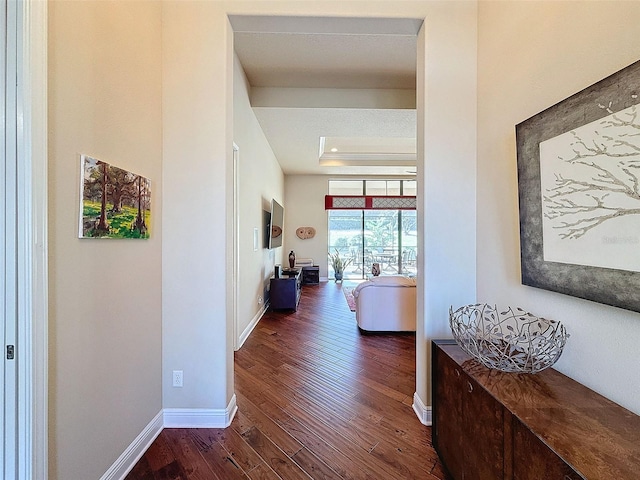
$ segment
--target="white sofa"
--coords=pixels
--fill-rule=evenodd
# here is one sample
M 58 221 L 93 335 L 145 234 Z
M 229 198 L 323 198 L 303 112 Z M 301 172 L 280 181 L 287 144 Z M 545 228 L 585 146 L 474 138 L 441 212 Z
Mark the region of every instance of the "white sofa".
M 364 331 L 416 331 L 416 278 L 409 278 L 397 275 L 398 276 L 383 276 L 373 277 L 369 280 L 361 283 L 354 289 L 353 294 L 356 305 L 356 320 L 360 329 Z

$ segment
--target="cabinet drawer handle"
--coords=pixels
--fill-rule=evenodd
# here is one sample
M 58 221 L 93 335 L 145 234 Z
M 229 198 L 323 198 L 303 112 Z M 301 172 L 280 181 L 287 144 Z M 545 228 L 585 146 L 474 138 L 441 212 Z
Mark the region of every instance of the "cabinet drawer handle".
M 470 382 L 466 382 L 468 383 L 468 391 L 470 394 L 473 390 L 473 386 Z
M 457 369 L 454 370 L 455 372 L 456 377 L 460 377 L 460 371 Z

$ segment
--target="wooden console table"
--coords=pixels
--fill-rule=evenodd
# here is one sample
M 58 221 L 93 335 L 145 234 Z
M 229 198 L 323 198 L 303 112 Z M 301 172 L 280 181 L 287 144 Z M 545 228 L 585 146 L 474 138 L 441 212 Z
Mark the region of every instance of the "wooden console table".
M 300 299 L 302 284 L 302 274 L 300 269 L 297 269 L 295 274 L 289 275 L 281 274 L 279 278 L 272 277 L 270 280 L 270 305 L 273 310 L 281 309 L 291 309 L 296 310 Z
M 589 479 L 640 479 L 640 417 L 551 368 L 533 375 L 506 373 L 486 368 L 463 352 L 452 339 L 432 341 L 433 393 L 433 445 L 453 479 L 566 480 Z

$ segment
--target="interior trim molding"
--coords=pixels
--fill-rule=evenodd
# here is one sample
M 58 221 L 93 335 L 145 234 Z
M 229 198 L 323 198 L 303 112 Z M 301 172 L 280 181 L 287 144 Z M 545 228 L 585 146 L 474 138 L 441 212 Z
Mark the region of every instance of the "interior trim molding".
M 325 210 L 385 210 L 389 209 L 396 210 L 417 210 L 417 197 L 406 195 L 387 195 L 383 196 L 367 195 L 325 195 Z
M 119 480 L 124 479 L 147 450 L 163 429 L 163 412 L 162 409 L 133 441 L 101 478 L 100 480 Z
M 262 307 L 256 314 L 249 324 L 238 337 L 237 342 L 236 351 L 240 349 L 246 340 L 252 332 L 266 312 L 268 308 L 268 302 L 264 302 Z
M 24 235 L 24 283 L 23 314 L 26 320 L 19 326 L 23 357 L 19 375 L 20 404 L 19 451 L 19 479 L 38 478 L 44 480 L 48 478 L 49 457 L 48 430 L 48 283 L 47 187 L 47 63 L 48 7 L 47 2 L 22 2 L 22 30 L 21 37 L 23 44 L 20 60 L 21 68 L 18 82 L 22 87 L 19 101 L 23 117 L 23 129 L 19 148 L 22 165 L 20 182 L 23 192 L 23 212 L 21 229 Z
M 235 393 L 225 409 L 204 409 L 170 408 L 161 410 L 125 450 L 99 480 L 122 480 L 133 468 L 164 428 L 225 428 L 229 426 L 237 411 L 237 403 Z
M 230 425 L 237 411 L 236 395 L 234 393 L 226 409 L 201 409 L 179 408 L 167 408 L 163 410 L 164 418 L 164 428 L 225 428 Z
M 416 391 L 414 394 L 412 407 L 417 416 L 421 423 L 427 426 L 432 426 L 432 406 L 426 406 L 419 396 Z

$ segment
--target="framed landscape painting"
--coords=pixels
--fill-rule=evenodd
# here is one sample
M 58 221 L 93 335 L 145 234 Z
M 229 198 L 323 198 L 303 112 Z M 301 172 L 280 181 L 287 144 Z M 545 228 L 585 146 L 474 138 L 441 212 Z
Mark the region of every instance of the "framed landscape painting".
M 516 126 L 519 196 L 522 283 L 635 311 L 640 312 L 640 187 L 640 60 L 523 122 Z
M 88 156 L 82 154 L 81 159 L 80 212 L 79 238 L 130 238 L 145 239 L 150 237 L 151 213 L 151 187 L 149 179 Z

